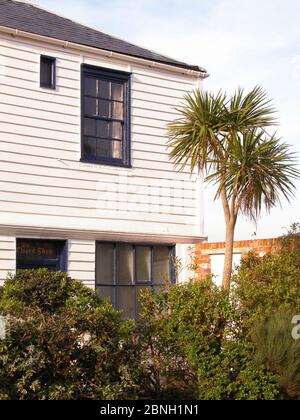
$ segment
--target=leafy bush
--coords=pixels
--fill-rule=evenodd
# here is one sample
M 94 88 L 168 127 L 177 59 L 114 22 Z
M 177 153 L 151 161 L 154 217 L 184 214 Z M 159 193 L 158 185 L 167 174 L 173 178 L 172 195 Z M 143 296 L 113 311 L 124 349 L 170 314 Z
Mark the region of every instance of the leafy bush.
M 140 339 L 145 359 L 144 367 L 146 371 L 146 376 L 150 378 L 148 392 L 157 398 L 191 398 L 197 396 L 197 359 L 199 354 L 208 350 L 213 351 L 220 346 L 220 337 L 223 319 L 227 316 L 227 311 L 229 307 L 226 294 L 213 287 L 211 283 L 192 282 L 186 285 L 170 286 L 158 293 L 147 291 L 142 294 L 142 311 L 139 322 Z M 219 299 L 221 294 L 225 300 Z
M 53 273 L 43 269 L 35 271 L 23 271 L 8 279 L 0 293 L 0 312 L 6 315 L 8 322 L 6 339 L 0 341 L 0 398 L 5 399 L 106 399 L 135 398 L 137 389 L 139 365 L 138 355 L 132 339 L 134 328 L 134 323 L 121 321 L 119 313 L 107 302 L 100 302 L 95 293 L 62 273 Z
M 239 305 L 239 314 L 241 321 L 241 338 L 251 341 L 254 345 L 255 351 L 253 360 L 257 363 L 263 363 L 271 370 L 282 390 L 283 394 L 292 397 L 300 397 L 300 367 L 299 363 L 300 349 L 300 342 L 292 339 L 292 320 L 295 315 L 299 315 L 300 303 L 300 249 L 299 224 L 294 224 L 290 232 L 281 240 L 280 248 L 277 253 L 268 254 L 261 258 L 251 252 L 243 261 L 234 279 L 234 288 L 232 296 Z
M 235 297 L 242 307 L 244 321 L 251 323 L 264 316 L 277 310 L 280 306 L 285 305 L 296 309 L 300 307 L 300 252 L 288 249 L 284 249 L 276 254 L 268 254 L 261 258 L 256 255 L 251 253 L 242 260 L 238 273 L 234 279 Z
M 152 394 L 154 398 L 197 398 L 202 400 L 209 399 L 276 399 L 281 393 L 273 375 L 264 364 L 255 365 L 253 358 L 253 346 L 248 342 L 237 336 L 239 332 L 239 323 L 238 310 L 234 305 L 227 293 L 213 285 L 211 281 L 206 282 L 191 282 L 184 285 L 170 286 L 159 294 L 145 292 L 143 296 L 143 308 L 139 326 L 145 354 L 147 354 L 147 361 L 144 365 L 145 376 L 151 378 L 152 388 L 148 388 L 144 391 Z
M 279 310 L 275 313 L 261 321 L 256 323 L 251 332 L 252 338 L 256 348 L 255 359 L 260 363 L 264 363 L 269 366 L 271 370 L 275 373 L 278 381 L 287 394 L 294 397 L 300 398 L 300 340 L 293 339 L 292 334 L 292 326 L 291 321 L 295 315 L 294 311 L 285 308 Z
M 242 316 L 245 323 L 251 323 L 263 318 L 271 313 L 275 313 L 282 305 L 297 311 L 300 307 L 300 226 L 296 222 L 292 227 L 288 234 L 281 238 L 279 250 L 275 253 L 270 253 L 262 257 L 250 252 L 242 261 L 238 271 L 233 280 L 234 293 L 234 297 L 241 306 L 243 310 Z
M 252 344 L 246 340 L 223 340 L 221 351 L 214 355 L 210 353 L 206 354 L 202 354 L 198 369 L 199 377 L 199 391 L 198 398 L 206 400 L 273 400 L 282 398 L 281 392 L 275 376 L 267 366 L 261 363 L 255 363 L 253 359 L 254 355 L 254 350 Z

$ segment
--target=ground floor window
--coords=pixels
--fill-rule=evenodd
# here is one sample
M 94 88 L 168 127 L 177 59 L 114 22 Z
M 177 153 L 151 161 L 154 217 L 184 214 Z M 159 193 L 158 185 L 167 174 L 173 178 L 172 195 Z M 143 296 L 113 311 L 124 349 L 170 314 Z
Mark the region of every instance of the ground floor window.
M 139 295 L 140 291 L 146 288 L 150 288 L 157 290 L 168 281 L 175 282 L 174 262 L 175 252 L 175 246 L 159 246 L 137 245 L 122 243 L 103 243 L 98 242 L 96 246 L 96 287 L 102 297 L 108 297 L 116 308 L 122 310 L 123 318 L 136 318 L 139 311 Z
M 16 265 L 17 269 L 28 269 L 47 268 L 51 271 L 67 271 L 67 241 L 32 239 L 17 239 L 17 245 L 16 243 L 17 250 Z

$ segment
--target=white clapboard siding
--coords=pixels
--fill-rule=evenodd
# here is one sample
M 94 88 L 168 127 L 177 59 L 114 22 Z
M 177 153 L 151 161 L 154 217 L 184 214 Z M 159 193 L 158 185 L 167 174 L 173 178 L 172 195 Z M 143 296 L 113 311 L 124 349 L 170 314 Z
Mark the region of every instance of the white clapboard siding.
M 55 110 L 45 110 L 37 108 L 30 107 L 26 107 L 22 100 L 22 105 L 20 108 L 20 101 L 18 104 L 12 105 L 4 103 L 3 110 L 4 115 L 8 115 L 15 116 L 20 121 L 20 117 L 32 118 L 33 110 L 36 114 L 36 118 L 40 121 L 45 121 L 45 123 L 52 122 L 56 123 L 56 125 L 61 123 L 73 126 L 74 127 L 79 127 L 78 120 L 78 114 L 73 114 L 58 112 Z M 1 100 L 0 102 L 0 108 L 2 108 Z M 59 128 L 59 125 L 56 127 Z
M 163 163 L 158 162 L 155 166 L 146 161 L 135 161 L 135 170 L 128 173 L 116 170 L 113 172 L 103 166 L 97 165 L 84 163 L 77 163 L 72 169 L 69 162 L 64 159 L 61 160 L 40 158 L 39 164 L 33 164 L 30 162 L 38 159 L 33 157 L 24 162 L 26 156 L 3 153 L 3 157 L 1 160 L 0 171 L 12 171 L 21 174 L 34 174 L 43 177 L 47 177 L 62 178 L 70 180 L 86 180 L 92 182 L 100 182 L 103 180 L 102 175 L 116 176 L 116 182 L 119 182 L 118 175 L 126 176 L 136 178 L 141 177 L 156 180 L 158 186 L 165 181 L 166 183 L 170 182 L 173 187 L 174 181 L 185 182 L 184 188 L 193 189 L 194 185 L 194 178 L 191 178 L 189 173 L 177 173 L 171 170 L 171 165 L 164 169 Z M 43 179 L 42 186 L 45 181 Z M 22 159 L 21 163 L 18 162 Z
M 67 196 L 66 190 L 69 190 L 71 195 L 78 193 L 83 194 L 83 191 L 93 192 L 97 191 L 101 194 L 103 191 L 122 192 L 128 192 L 128 194 L 155 195 L 161 196 L 161 191 L 171 197 L 175 196 L 178 197 L 182 196 L 188 198 L 196 196 L 195 190 L 190 188 L 190 182 L 181 180 L 172 179 L 162 179 L 159 184 L 155 178 L 144 178 L 136 176 L 132 177 L 120 174 L 103 174 L 99 181 L 92 182 L 88 180 L 51 176 L 49 171 L 49 175 L 45 179 L 42 186 L 39 183 L 40 179 L 40 175 L 25 174 L 24 172 L 9 172 L 1 164 L 0 169 L 1 179 L 6 183 L 16 182 L 20 185 L 23 191 L 24 184 L 33 185 L 37 185 L 41 187 L 53 187 L 63 189 L 63 193 Z
M 81 228 L 105 231 L 182 236 L 200 236 L 199 187 L 196 175 L 191 176 L 189 166 L 180 174 L 169 159 L 167 145 L 167 125 L 180 116 L 177 107 L 181 105 L 186 94 L 192 92 L 198 83 L 196 77 L 131 63 L 111 57 L 106 58 L 95 53 L 81 53 L 72 49 L 6 35 L 0 35 L 0 219 L 3 223 L 34 227 L 72 228 L 77 229 Z M 81 134 L 81 76 L 80 71 L 82 63 L 132 72 L 131 142 L 132 154 L 132 168 L 121 168 L 80 162 Z M 69 247 L 70 268 L 74 276 L 90 284 L 94 281 L 94 243 L 87 243 L 88 252 L 82 251 L 83 247 L 76 241 Z M 42 89 L 39 85 L 40 54 L 54 56 L 57 60 L 57 90 Z
M 3 85 L 8 85 L 17 88 L 25 89 L 34 91 L 38 91 L 40 89 L 39 84 L 39 78 L 29 80 L 28 78 L 14 77 L 11 72 L 6 72 L 8 73 L 1 76 L 6 80 L 2 81 Z M 60 80 L 57 84 L 57 88 L 54 95 L 61 96 L 66 96 L 74 99 L 79 98 L 79 82 L 78 84 L 78 88 L 69 87 Z
M 0 236 L 0 285 L 2 285 L 7 276 L 8 273 L 14 273 L 16 266 L 16 243 L 14 237 L 6 236 Z
M 148 71 L 148 74 L 143 74 L 142 74 L 138 72 L 133 75 L 133 82 L 142 84 L 150 86 L 153 86 L 155 79 L 155 85 L 158 89 L 158 87 L 165 89 L 171 89 L 175 91 L 183 91 L 184 93 L 191 88 L 190 83 L 191 82 L 184 82 L 180 80 L 180 78 L 175 79 L 156 77 Z
M 95 241 L 90 241 L 68 240 L 68 271 L 70 276 L 75 279 L 82 281 L 85 285 L 89 287 L 94 288 L 95 282 Z
M 31 88 L 19 87 L 15 87 L 9 84 L 6 77 L 2 77 L 1 84 L 1 93 L 11 96 L 15 96 L 21 100 L 30 98 L 30 99 L 35 101 L 33 107 L 34 109 L 41 102 L 53 105 L 47 105 L 52 109 L 56 110 L 56 104 L 73 109 L 75 108 L 79 109 L 80 104 L 79 97 L 77 102 L 73 100 L 75 98 L 64 95 L 59 95 L 58 92 L 52 92 L 45 90 L 35 90 Z M 19 104 L 22 105 L 22 102 Z
M 175 116 L 175 118 L 180 116 L 179 112 L 176 109 L 176 103 L 175 105 L 171 105 L 170 103 L 163 104 L 162 102 L 156 102 L 149 100 L 143 99 L 132 99 L 132 105 L 133 109 L 158 112 L 163 114 L 164 113 L 169 113 L 169 115 L 173 115 L 173 119 Z
M 25 113 L 31 111 L 31 116 L 33 111 L 49 112 L 47 113 L 58 115 L 58 119 L 61 114 L 67 118 L 69 117 L 78 118 L 80 115 L 80 108 L 73 105 L 64 104 L 60 104 L 56 102 L 55 109 L 51 109 L 49 106 L 49 101 L 40 99 L 39 97 L 38 101 L 32 97 L 28 98 L 28 92 L 26 92 L 22 95 L 16 96 L 11 93 L 9 87 L 5 90 L 3 86 L 0 95 L 0 106 L 4 105 L 7 110 L 7 106 L 16 107 L 20 110 L 20 104 Z M 49 99 L 47 96 L 45 99 Z
M 100 200 L 103 196 L 120 203 L 130 203 L 143 204 L 148 201 L 148 196 L 151 195 L 152 199 L 152 203 L 164 206 L 170 206 L 178 208 L 183 206 L 189 210 L 195 208 L 195 197 L 190 198 L 191 193 L 189 190 L 188 194 L 181 194 L 176 196 L 174 191 L 165 191 L 165 196 L 161 198 L 162 188 L 148 188 L 145 194 L 142 188 L 136 191 L 137 187 L 130 186 L 131 192 L 126 191 L 126 193 L 121 191 L 117 188 L 111 187 L 109 192 L 107 186 L 104 182 L 102 187 L 97 186 L 97 191 L 93 190 L 71 190 L 67 188 L 63 188 L 35 185 L 22 182 L 22 192 L 20 192 L 20 183 L 16 182 L 6 182 L 0 181 L 0 193 L 5 193 L 7 199 L 14 201 L 18 200 L 20 195 L 29 202 L 36 202 L 43 203 L 55 198 L 55 204 L 60 205 L 84 207 L 93 209 L 98 204 L 94 201 Z

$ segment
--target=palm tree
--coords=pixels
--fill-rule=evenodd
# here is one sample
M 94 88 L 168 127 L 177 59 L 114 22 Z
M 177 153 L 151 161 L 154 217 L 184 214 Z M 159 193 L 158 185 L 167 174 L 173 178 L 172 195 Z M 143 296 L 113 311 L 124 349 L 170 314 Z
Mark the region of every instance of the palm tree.
M 168 130 L 170 157 L 177 167 L 181 169 L 188 166 L 193 173 L 195 169 L 204 174 L 206 181 L 217 185 L 217 191 L 215 199 L 221 199 L 223 208 L 226 227 L 224 272 L 223 277 L 223 287 L 229 290 L 232 270 L 234 234 L 238 215 L 243 214 L 254 220 L 258 218 L 263 207 L 269 212 L 275 205 L 281 204 L 282 196 L 289 201 L 294 195 L 295 186 L 292 181 L 300 176 L 295 161 L 296 155 L 290 151 L 290 146 L 283 142 L 275 134 L 269 135 L 266 129 L 276 125 L 275 111 L 262 88 L 257 86 L 247 94 L 242 89 L 238 89 L 234 95 L 230 98 L 224 93 L 213 94 L 199 90 L 185 96 L 185 103 L 178 110 L 181 114 L 180 118 L 169 125 Z

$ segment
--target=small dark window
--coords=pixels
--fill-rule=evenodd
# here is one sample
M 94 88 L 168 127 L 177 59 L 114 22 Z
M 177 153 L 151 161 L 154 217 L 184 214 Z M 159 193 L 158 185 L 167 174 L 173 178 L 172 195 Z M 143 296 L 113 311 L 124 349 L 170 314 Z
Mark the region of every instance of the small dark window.
M 168 281 L 175 282 L 174 262 L 175 248 L 174 246 L 135 245 L 122 243 L 97 243 L 96 250 L 96 287 L 102 298 L 108 298 L 115 307 L 122 311 L 123 318 L 137 318 L 139 311 L 139 295 L 142 290 L 147 289 L 159 290 Z
M 66 241 L 49 240 L 31 239 L 17 239 L 17 259 L 16 263 L 17 269 L 30 269 L 47 268 L 51 271 L 60 271 L 67 272 L 67 245 Z
M 130 166 L 130 74 L 121 72 L 112 71 L 96 68 L 89 66 L 83 66 L 82 75 L 82 160 L 96 162 L 113 165 L 126 166 Z
M 40 70 L 40 86 L 44 88 L 56 89 L 56 59 L 52 57 L 42 56 L 41 55 Z

